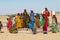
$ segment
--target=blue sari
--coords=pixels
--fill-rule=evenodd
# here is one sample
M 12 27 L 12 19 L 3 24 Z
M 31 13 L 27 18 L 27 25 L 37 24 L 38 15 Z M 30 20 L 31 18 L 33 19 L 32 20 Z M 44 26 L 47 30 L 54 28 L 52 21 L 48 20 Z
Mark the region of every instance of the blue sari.
M 30 17 L 31 21 L 29 24 L 29 28 L 33 29 L 34 27 L 34 13 L 30 13 Z

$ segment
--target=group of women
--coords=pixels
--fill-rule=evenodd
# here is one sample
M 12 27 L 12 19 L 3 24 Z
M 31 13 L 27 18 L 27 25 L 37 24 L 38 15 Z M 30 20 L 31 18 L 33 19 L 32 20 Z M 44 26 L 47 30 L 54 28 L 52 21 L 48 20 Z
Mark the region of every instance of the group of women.
M 7 27 L 10 33 L 11 32 L 12 33 L 13 32 L 17 33 L 19 31 L 16 29 L 21 28 L 27 28 L 27 31 L 29 27 L 32 31 L 34 35 L 35 33 L 36 35 L 36 29 L 41 27 L 42 25 L 43 33 L 46 34 L 47 34 L 48 30 L 47 31 L 49 24 L 49 18 L 48 18 L 50 15 L 50 13 L 47 8 L 45 8 L 40 15 L 40 19 L 36 14 L 37 13 L 32 12 L 34 11 L 32 9 L 29 15 L 26 10 L 26 8 L 23 13 L 20 14 L 19 12 L 13 19 L 9 18 L 11 17 L 7 18 Z M 55 13 L 55 11 L 53 11 L 52 14 L 52 27 L 51 28 L 53 33 L 55 33 L 59 31 L 57 27 L 57 23 L 58 25 L 57 20 Z

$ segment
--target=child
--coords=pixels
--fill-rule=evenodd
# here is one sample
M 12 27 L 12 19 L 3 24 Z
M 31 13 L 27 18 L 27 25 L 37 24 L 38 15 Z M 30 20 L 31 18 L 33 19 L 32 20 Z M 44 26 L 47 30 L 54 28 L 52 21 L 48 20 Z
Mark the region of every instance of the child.
M 59 31 L 57 27 L 57 19 L 55 13 L 55 11 L 53 11 L 52 14 L 52 32 L 55 33 Z
M 3 26 L 0 20 L 0 33 L 1 31 L 1 30 Z

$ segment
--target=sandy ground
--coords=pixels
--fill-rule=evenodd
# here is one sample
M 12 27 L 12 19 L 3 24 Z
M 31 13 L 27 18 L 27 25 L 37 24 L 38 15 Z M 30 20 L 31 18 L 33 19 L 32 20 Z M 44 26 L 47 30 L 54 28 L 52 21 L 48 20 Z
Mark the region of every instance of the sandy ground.
M 20 30 L 22 31 L 18 31 L 20 32 L 16 34 L 12 33 L 14 34 L 9 33 L 6 27 L 4 27 L 2 31 L 4 31 L 4 33 L 0 33 L 0 40 L 60 40 L 60 32 L 56 33 L 48 32 L 48 34 L 43 34 L 40 29 L 37 30 L 37 34 L 33 35 L 35 34 L 32 34 L 31 30 L 27 31 L 26 30 L 24 31 Z
M 15 34 L 8 33 L 10 32 L 6 29 L 8 28 L 6 27 L 3 27 L 2 31 L 5 33 L 0 33 L 0 40 L 60 40 L 60 32 L 56 33 L 48 32 L 48 34 L 44 34 L 40 31 L 42 30 L 40 29 L 37 30 L 37 34 L 33 35 L 30 29 L 29 31 L 24 30 L 26 31 L 22 30 L 24 31 L 20 30 L 19 33 Z M 3 25 L 4 26 L 6 26 L 6 20 L 7 16 L 0 16 L 0 21 L 2 21 Z M 60 21 L 60 15 L 59 17 L 60 14 L 56 14 L 58 15 L 57 18 L 58 16 L 58 21 Z M 60 27 L 59 28 L 60 24 L 58 25 L 59 29 Z M 51 20 L 51 19 L 50 18 L 50 20 Z M 49 30 L 50 30 L 50 29 L 49 28 Z

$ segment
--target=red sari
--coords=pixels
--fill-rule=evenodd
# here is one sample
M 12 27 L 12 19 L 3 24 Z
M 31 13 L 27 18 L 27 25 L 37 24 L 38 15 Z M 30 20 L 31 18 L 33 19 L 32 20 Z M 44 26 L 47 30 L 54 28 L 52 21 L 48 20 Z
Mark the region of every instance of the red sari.
M 7 25 L 9 31 L 12 27 L 12 22 L 10 18 L 8 18 L 8 22 Z
M 50 14 L 49 11 L 44 11 L 44 12 L 43 16 L 45 20 L 43 28 L 43 31 L 47 31 L 48 23 L 48 18 Z

